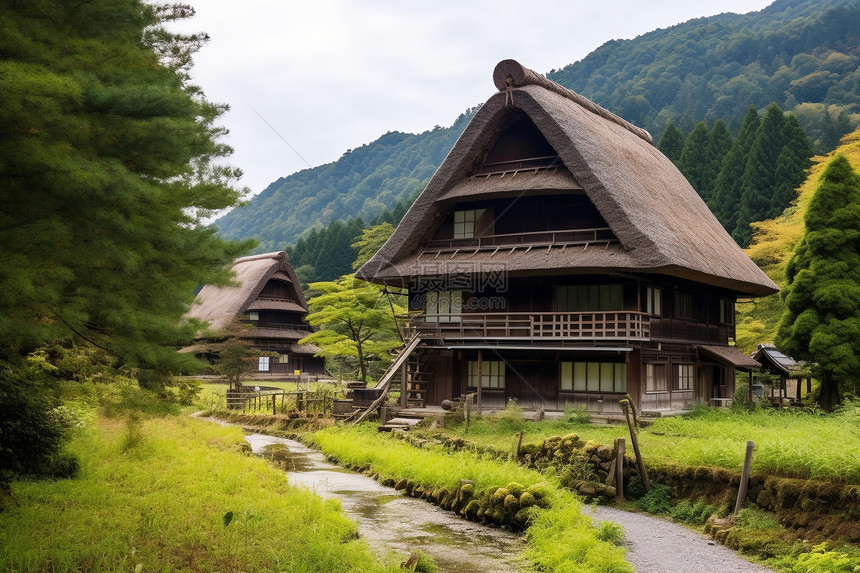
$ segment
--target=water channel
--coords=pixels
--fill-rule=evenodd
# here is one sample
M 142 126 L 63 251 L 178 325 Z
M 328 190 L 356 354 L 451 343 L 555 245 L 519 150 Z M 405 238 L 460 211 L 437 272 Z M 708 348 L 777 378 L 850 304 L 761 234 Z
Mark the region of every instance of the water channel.
M 358 524 L 359 534 L 381 555 L 392 549 L 407 555 L 417 550 L 421 550 L 433 556 L 441 572 L 460 573 L 504 573 L 518 571 L 517 556 L 526 547 L 522 537 L 501 529 L 485 527 L 462 519 L 450 512 L 382 485 L 369 477 L 346 470 L 325 461 L 323 454 L 296 441 L 259 434 L 250 434 L 245 437 L 255 454 L 263 454 L 269 446 L 276 445 L 278 461 L 284 466 L 292 485 L 308 488 L 323 498 L 338 498 L 346 514 Z

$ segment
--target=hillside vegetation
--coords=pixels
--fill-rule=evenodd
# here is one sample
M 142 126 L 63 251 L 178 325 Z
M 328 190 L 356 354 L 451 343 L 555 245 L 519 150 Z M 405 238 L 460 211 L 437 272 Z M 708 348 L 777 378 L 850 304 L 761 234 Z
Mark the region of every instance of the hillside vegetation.
M 815 157 L 807 179 L 799 189 L 796 202 L 779 217 L 754 224 L 755 230 L 752 244 L 745 252 L 782 288 L 786 283 L 786 266 L 797 242 L 803 234 L 805 213 L 826 166 L 835 155 L 841 153 L 847 158 L 855 170 L 860 171 L 860 129 L 843 138 L 843 144 L 829 154 Z M 773 342 L 776 334 L 777 325 L 785 307 L 780 295 L 773 295 L 749 304 L 738 304 L 737 345 L 742 351 L 752 351 L 759 342 Z
M 820 154 L 836 147 L 839 137 L 860 123 L 856 108 L 860 100 L 860 52 L 860 7 L 849 0 L 779 0 L 762 11 L 745 14 L 726 14 L 693 20 L 631 39 L 609 41 L 580 61 L 548 74 L 549 78 L 580 93 L 652 132 L 657 140 L 670 120 L 687 136 L 697 122 L 723 119 L 732 132 L 737 132 L 749 106 L 764 110 L 772 102 L 796 116 Z M 367 145 L 347 152 L 336 162 L 302 171 L 274 182 L 245 206 L 230 212 L 215 223 L 226 238 L 257 238 L 260 252 L 294 244 L 305 230 L 358 216 L 367 222 L 399 201 L 410 203 L 424 187 L 474 113 L 474 109 L 466 111 L 448 128 L 437 128 L 417 135 L 392 132 Z
M 656 133 L 660 133 L 669 121 L 694 122 L 722 118 L 735 130 L 750 104 L 762 109 L 774 101 L 787 112 L 793 112 L 818 146 L 817 151 L 830 150 L 838 142 L 827 132 L 828 110 L 831 123 L 844 111 L 853 111 L 860 99 L 856 86 L 860 76 L 860 56 L 856 48 L 860 39 L 860 6 L 847 0 L 778 0 L 762 11 L 739 15 L 730 13 L 692 20 L 669 28 L 656 30 L 631 40 L 614 40 L 606 43 L 580 61 L 548 74 L 549 78 L 607 107 L 632 122 Z

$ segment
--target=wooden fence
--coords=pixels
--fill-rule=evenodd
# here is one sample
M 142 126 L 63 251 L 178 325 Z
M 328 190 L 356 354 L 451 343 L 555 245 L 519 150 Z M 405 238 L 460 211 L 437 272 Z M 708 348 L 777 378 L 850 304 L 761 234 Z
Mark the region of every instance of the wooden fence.
M 298 412 L 314 415 L 324 415 L 332 411 L 332 396 L 321 395 L 305 390 L 291 392 L 278 390 L 276 391 L 235 392 L 227 392 L 227 408 L 232 409 L 240 409 L 244 412 L 253 413 L 270 413 L 274 415 L 281 413 Z

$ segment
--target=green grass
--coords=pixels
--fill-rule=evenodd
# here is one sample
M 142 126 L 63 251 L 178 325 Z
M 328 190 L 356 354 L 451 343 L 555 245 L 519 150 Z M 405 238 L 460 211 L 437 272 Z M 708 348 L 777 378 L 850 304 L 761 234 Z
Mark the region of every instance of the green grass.
M 756 474 L 860 484 L 860 405 L 854 402 L 832 416 L 797 410 L 756 410 L 752 412 L 716 409 L 695 409 L 691 416 L 659 418 L 651 425 L 640 430 L 638 439 L 646 464 L 653 466 L 669 465 L 712 466 L 738 470 L 742 467 L 747 440 L 756 444 L 752 470 Z M 555 419 L 537 423 L 523 421 L 524 443 L 536 443 L 552 436 L 576 433 L 583 439 L 611 445 L 615 438 L 629 438 L 627 427 L 584 424 Z M 502 416 L 486 416 L 474 421 L 466 434 L 464 425 L 448 431 L 478 445 L 493 447 L 502 451 L 510 451 L 520 429 L 509 429 Z
M 633 570 L 623 559 L 624 551 L 609 541 L 600 540 L 601 531 L 593 525 L 590 517 L 581 515 L 582 503 L 577 497 L 543 475 L 513 463 L 487 459 L 470 452 L 447 452 L 438 447 L 416 448 L 387 434 L 380 434 L 373 423 L 356 427 L 332 427 L 315 433 L 311 439 L 325 453 L 344 463 L 371 468 L 382 479 L 408 479 L 425 486 L 456 489 L 461 479 L 474 480 L 476 492 L 493 490 L 511 482 L 516 482 L 526 487 L 541 484 L 547 490 L 551 506 L 538 512 L 527 531 L 529 546 L 525 557 L 543 571 L 574 572 L 624 572 Z
M 182 416 L 137 414 L 108 418 L 101 415 L 72 441 L 71 450 L 80 458 L 82 469 L 78 478 L 51 482 L 18 482 L 13 485 L 13 495 L 0 515 L 0 570 L 12 572 L 47 571 L 365 571 L 369 572 L 398 571 L 394 556 L 384 565 L 357 536 L 356 525 L 343 515 L 337 502 L 323 500 L 306 490 L 290 487 L 283 473 L 262 460 L 242 454 L 238 445 L 244 442 L 240 428 L 220 426 Z

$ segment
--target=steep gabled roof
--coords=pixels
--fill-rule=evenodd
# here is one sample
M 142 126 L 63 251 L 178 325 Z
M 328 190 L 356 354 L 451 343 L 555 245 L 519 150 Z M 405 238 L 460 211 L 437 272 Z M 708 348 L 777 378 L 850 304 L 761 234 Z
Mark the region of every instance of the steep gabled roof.
M 253 308 L 275 308 L 269 302 L 262 300 L 258 301 L 258 297 L 269 280 L 273 279 L 292 284 L 292 289 L 295 294 L 295 302 L 283 302 L 288 307 L 283 309 L 306 313 L 308 308 L 294 270 L 288 262 L 288 255 L 284 252 L 274 252 L 237 259 L 234 263 L 232 269 L 235 274 L 234 286 L 220 287 L 209 285 L 203 286 L 187 316 L 210 323 L 210 328 L 217 330 L 226 327 L 228 323 Z
M 591 273 L 637 271 L 673 276 L 722 287 L 743 295 L 768 295 L 779 289 L 738 247 L 673 163 L 653 146 L 650 135 L 583 97 L 527 69 L 511 59 L 498 64 L 493 77 L 500 90 L 483 105 L 386 244 L 355 275 L 379 283 L 404 285 L 413 277 L 438 273 L 439 263 L 503 266 L 508 273 Z M 619 241 L 596 248 L 544 248 L 539 251 L 512 250 L 504 253 L 459 252 L 446 256 L 444 261 L 422 258 L 421 249 L 450 209 L 452 201 L 481 198 L 516 189 L 524 193 L 553 191 L 586 193 Z M 517 173 L 516 185 L 511 180 L 501 183 L 491 177 L 475 177 L 475 168 L 496 140 L 511 113 L 525 113 L 557 153 L 562 164 L 554 176 L 540 171 Z

